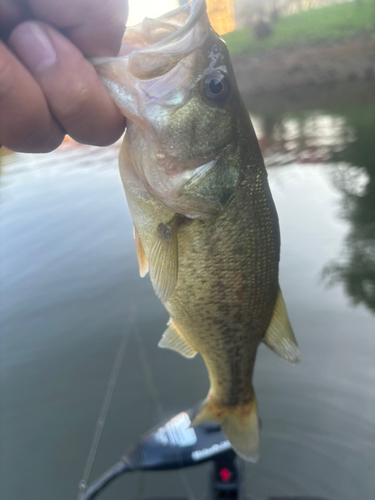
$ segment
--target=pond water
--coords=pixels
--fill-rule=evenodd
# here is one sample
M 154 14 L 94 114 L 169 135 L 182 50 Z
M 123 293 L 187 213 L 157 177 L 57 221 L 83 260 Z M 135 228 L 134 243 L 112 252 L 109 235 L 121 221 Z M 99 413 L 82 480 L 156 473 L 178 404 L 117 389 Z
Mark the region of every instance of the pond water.
M 131 223 L 117 169 L 118 145 L 103 149 L 67 144 L 48 155 L 2 154 L 0 200 L 1 222 L 1 268 L 2 464 L 1 497 L 5 500 L 75 499 L 113 364 L 122 341 L 127 344 L 91 476 L 92 480 L 109 467 L 139 435 L 161 420 L 161 415 L 170 416 L 204 398 L 209 386 L 202 359 L 187 360 L 170 351 L 156 348 L 169 316 L 154 295 L 148 278 L 139 279 Z M 282 241 L 280 280 L 288 310 L 302 353 L 302 362 L 294 368 L 262 346 L 258 352 L 254 382 L 262 421 L 260 462 L 245 465 L 247 492 L 252 499 L 302 495 L 334 500 L 370 500 L 375 492 L 375 98 L 373 89 L 355 84 L 246 99 L 265 156 L 271 187 L 280 218 Z M 202 499 L 206 490 L 208 465 L 181 472 L 139 473 L 123 477 L 98 496 L 104 500 L 132 499 L 154 495 L 176 495 Z

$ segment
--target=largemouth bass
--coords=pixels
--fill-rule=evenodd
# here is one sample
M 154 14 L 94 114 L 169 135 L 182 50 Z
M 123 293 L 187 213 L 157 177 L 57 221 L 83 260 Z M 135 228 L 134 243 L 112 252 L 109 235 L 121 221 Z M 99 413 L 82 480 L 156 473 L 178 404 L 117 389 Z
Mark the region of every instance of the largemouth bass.
M 299 361 L 300 354 L 288 317 L 278 282 L 279 249 L 280 245 L 278 219 L 268 184 L 263 160 L 249 116 L 239 94 L 227 49 L 223 41 L 210 27 L 204 0 L 194 1 L 155 20 L 145 19 L 141 24 L 126 31 L 121 57 L 93 61 L 103 82 L 127 119 L 127 128 L 119 158 L 120 170 L 128 204 L 133 220 L 140 273 L 142 277 L 149 273 L 154 290 L 170 314 L 170 320 L 158 346 L 174 349 L 188 358 L 200 353 L 207 367 L 210 381 L 210 391 L 193 425 L 209 421 L 219 422 L 233 447 L 244 459 L 255 461 L 258 457 L 259 439 L 257 406 L 252 379 L 257 350 L 261 340 L 282 357 L 293 363 Z

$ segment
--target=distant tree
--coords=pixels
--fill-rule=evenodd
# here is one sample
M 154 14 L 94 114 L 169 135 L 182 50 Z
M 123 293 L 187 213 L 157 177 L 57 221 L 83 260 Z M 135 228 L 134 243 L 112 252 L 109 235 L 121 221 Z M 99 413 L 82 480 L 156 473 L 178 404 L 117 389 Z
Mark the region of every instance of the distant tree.
M 252 27 L 254 33 L 257 39 L 258 38 L 264 38 L 268 36 L 272 33 L 272 29 L 270 23 L 267 22 L 262 19 L 260 19 L 254 23 Z

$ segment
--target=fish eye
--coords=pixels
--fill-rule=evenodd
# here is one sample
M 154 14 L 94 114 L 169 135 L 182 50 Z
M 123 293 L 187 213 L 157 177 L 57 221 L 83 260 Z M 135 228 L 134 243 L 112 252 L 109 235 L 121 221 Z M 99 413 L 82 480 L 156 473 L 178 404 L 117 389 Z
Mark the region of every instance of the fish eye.
M 228 96 L 230 92 L 230 84 L 228 79 L 224 73 L 218 70 L 215 70 L 207 76 L 204 80 L 203 85 L 203 89 L 206 96 L 211 100 L 218 102 L 225 100 Z

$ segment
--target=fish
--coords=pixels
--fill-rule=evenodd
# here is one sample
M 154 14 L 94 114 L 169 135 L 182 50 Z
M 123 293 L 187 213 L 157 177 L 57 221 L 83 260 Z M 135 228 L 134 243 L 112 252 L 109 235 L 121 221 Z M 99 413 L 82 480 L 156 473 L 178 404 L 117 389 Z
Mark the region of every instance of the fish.
M 140 276 L 149 274 L 154 291 L 171 316 L 159 343 L 159 347 L 173 349 L 189 359 L 199 353 L 205 362 L 210 382 L 209 392 L 191 425 L 213 422 L 219 423 L 235 451 L 246 460 L 256 462 L 259 455 L 259 424 L 257 403 L 252 381 L 257 349 L 262 342 L 284 359 L 296 364 L 300 359 L 300 352 L 290 323 L 278 280 L 280 245 L 278 217 L 268 183 L 263 159 L 250 118 L 239 92 L 225 41 L 211 28 L 204 0 L 195 0 L 156 19 L 146 18 L 140 25 L 126 29 L 120 54 L 117 58 L 97 58 L 92 61 L 101 80 L 127 120 L 127 127 L 119 155 L 120 172 L 134 226 L 134 233 Z

